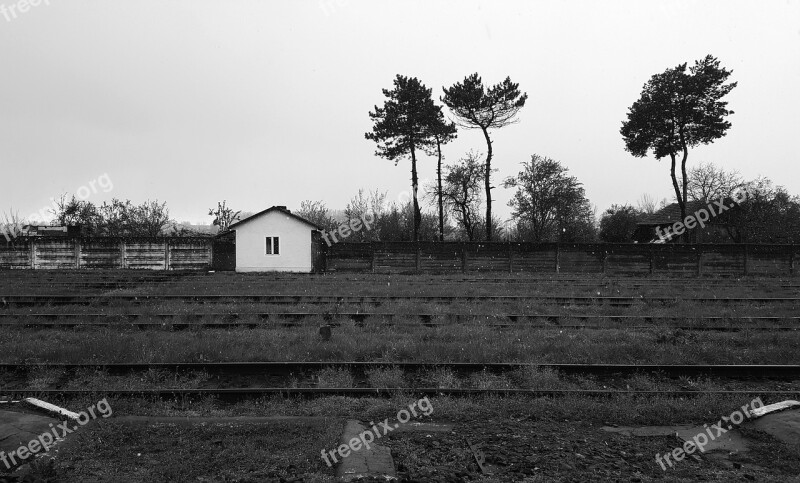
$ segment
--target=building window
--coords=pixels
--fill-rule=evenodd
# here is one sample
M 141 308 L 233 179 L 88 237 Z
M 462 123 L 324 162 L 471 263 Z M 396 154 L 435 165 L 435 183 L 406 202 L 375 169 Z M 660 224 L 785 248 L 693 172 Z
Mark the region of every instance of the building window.
M 279 237 L 266 237 L 266 248 L 265 255 L 279 255 Z

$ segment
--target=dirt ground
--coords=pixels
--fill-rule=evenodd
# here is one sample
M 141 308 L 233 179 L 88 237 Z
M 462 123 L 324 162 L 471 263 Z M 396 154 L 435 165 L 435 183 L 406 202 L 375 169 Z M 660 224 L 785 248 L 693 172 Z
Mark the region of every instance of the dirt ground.
M 669 452 L 682 444 L 673 436 L 641 437 L 605 432 L 596 421 L 536 419 L 529 416 L 488 418 L 478 416 L 457 421 L 428 421 L 452 424 L 451 432 L 406 431 L 391 433 L 379 442 L 392 450 L 399 481 L 412 482 L 448 482 L 471 481 L 489 482 L 678 481 L 800 481 L 800 450 L 775 440 L 763 433 L 747 431 L 751 446 L 749 452 L 732 455 L 705 455 L 700 459 L 687 458 L 664 471 L 656 462 L 655 455 Z M 55 482 L 162 482 L 319 482 L 336 481 L 333 468 L 329 468 L 320 457 L 320 450 L 336 448 L 343 420 L 335 418 L 310 423 L 292 422 L 259 425 L 247 423 L 182 425 L 158 423 L 149 425 L 117 423 L 113 418 L 84 428 L 49 461 L 36 464 L 27 480 L 19 477 L 0 477 L 1 482 L 42 481 Z M 479 468 L 477 459 L 484 459 L 484 472 Z

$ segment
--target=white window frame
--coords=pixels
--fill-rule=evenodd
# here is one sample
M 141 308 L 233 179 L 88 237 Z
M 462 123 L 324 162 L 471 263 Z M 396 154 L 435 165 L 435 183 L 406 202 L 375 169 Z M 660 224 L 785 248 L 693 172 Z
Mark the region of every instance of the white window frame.
M 265 239 L 265 256 L 281 256 L 280 236 L 266 236 Z M 278 253 L 275 253 L 276 244 L 278 249 Z

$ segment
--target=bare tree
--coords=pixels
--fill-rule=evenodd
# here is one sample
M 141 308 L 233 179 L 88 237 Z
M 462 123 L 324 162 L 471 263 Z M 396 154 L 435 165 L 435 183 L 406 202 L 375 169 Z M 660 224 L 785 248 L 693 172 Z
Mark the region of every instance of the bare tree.
M 452 212 L 461 228 L 469 241 L 475 240 L 477 229 L 481 221 L 478 211 L 481 203 L 481 186 L 485 172 L 485 165 L 480 162 L 481 154 L 471 151 L 462 159 L 460 164 L 445 166 L 446 172 L 441 194 L 441 198 L 448 211 Z
M 0 234 L 8 241 L 16 237 L 22 229 L 22 225 L 24 221 L 19 215 L 18 211 L 14 211 L 13 208 L 8 212 L 3 212 L 2 222 L 0 222 Z
M 336 221 L 331 215 L 324 201 L 317 201 L 305 200 L 301 202 L 300 209 L 296 211 L 297 215 L 317 225 L 325 231 L 332 231 L 336 226 Z
M 711 200 L 730 198 L 736 190 L 744 186 L 744 182 L 740 175 L 737 171 L 725 171 L 724 169 L 716 167 L 713 163 L 703 163 L 698 166 L 691 169 L 688 175 L 688 185 L 687 187 L 690 200 L 707 202 Z
M 386 207 L 386 192 L 381 193 L 379 190 L 365 193 L 365 189 L 359 189 L 358 194 L 351 199 L 345 210 L 345 215 L 348 220 L 355 219 L 360 219 L 371 216 L 376 222 L 383 216 Z M 365 241 L 374 241 L 379 239 L 379 233 L 374 229 L 363 229 L 352 234 L 348 240 L 356 242 Z M 420 225 L 416 223 L 417 236 Z
M 640 213 L 648 215 L 655 213 L 657 209 L 657 204 L 655 200 L 651 195 L 646 193 L 642 194 L 637 202 L 637 209 Z
M 222 203 L 218 202 L 218 206 L 216 210 L 210 208 L 209 211 L 208 216 L 214 216 L 214 219 L 211 224 L 219 227 L 219 233 L 227 231 L 234 222 L 240 218 L 241 211 L 234 211 L 230 208 L 226 206 L 226 199 Z

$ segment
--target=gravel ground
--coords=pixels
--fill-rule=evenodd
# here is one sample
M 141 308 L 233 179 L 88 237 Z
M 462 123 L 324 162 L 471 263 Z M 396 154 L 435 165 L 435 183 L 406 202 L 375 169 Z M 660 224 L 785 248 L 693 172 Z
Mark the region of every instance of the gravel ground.
M 424 421 L 451 424 L 452 432 L 403 431 L 388 434 L 379 442 L 391 449 L 400 482 L 475 482 L 692 481 L 755 481 L 778 482 L 800 481 L 800 448 L 787 446 L 754 429 L 742 429 L 751 446 L 749 452 L 730 456 L 720 453 L 708 453 L 700 460 L 688 458 L 663 471 L 654 456 L 670 452 L 680 444 L 673 436 L 639 437 L 602 431 L 604 425 L 682 424 L 716 420 L 714 414 L 723 414 L 733 403 L 686 401 L 635 400 L 511 399 L 468 400 L 443 398 L 432 401 L 435 413 Z M 379 419 L 392 415 L 408 402 L 404 397 L 391 401 L 335 398 L 293 402 L 283 401 L 220 410 L 204 404 L 183 413 L 210 412 L 221 417 L 243 413 L 328 415 L 328 419 L 314 423 L 278 423 L 266 425 L 234 423 L 185 426 L 170 424 L 132 425 L 102 419 L 81 429 L 61 447 L 50 462 L 37 463 L 29 480 L 0 475 L 0 482 L 43 481 L 54 483 L 79 481 L 98 482 L 329 482 L 335 481 L 333 469 L 324 465 L 319 450 L 337 447 L 344 418 Z M 115 413 L 141 412 L 142 407 L 114 400 Z M 482 452 L 489 474 L 481 473 L 470 445 Z M 157 413 L 170 414 L 161 405 L 155 404 Z M 77 401 L 68 407 L 82 407 Z
M 477 420 L 457 422 L 452 433 L 396 433 L 382 443 L 391 447 L 401 481 L 457 482 L 461 481 L 518 482 L 652 481 L 800 481 L 800 459 L 798 453 L 764 435 L 755 440 L 750 452 L 721 460 L 707 457 L 700 461 L 687 458 L 665 471 L 655 462 L 655 454 L 665 454 L 680 445 L 674 437 L 634 437 L 605 432 L 596 424 L 581 421 Z M 482 474 L 469 447 L 469 442 L 485 455 L 485 466 L 491 475 Z

